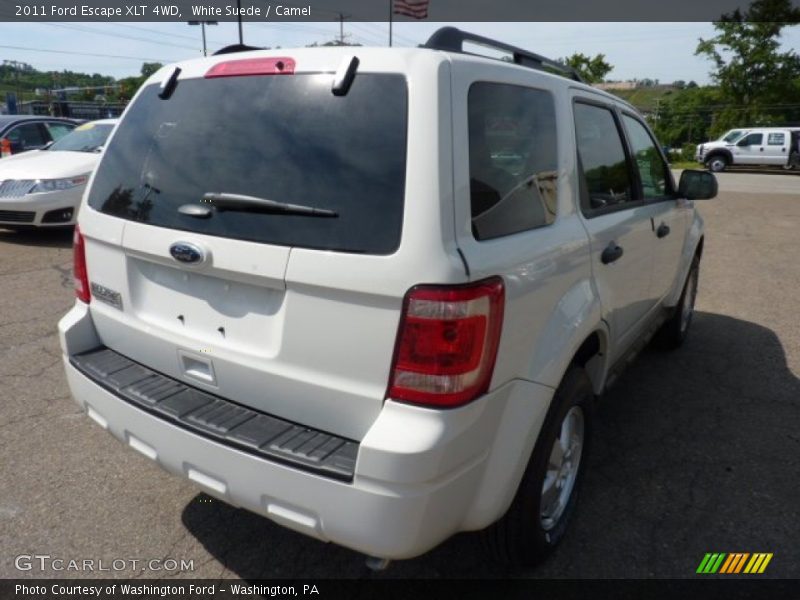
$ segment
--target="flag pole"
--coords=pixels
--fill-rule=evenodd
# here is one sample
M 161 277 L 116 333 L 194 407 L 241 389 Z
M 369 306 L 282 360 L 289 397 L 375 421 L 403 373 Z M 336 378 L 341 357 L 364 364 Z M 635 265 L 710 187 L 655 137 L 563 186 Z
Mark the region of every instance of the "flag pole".
M 392 47 L 392 29 L 393 23 L 392 8 L 392 4 L 393 0 L 388 0 L 389 8 L 389 47 Z

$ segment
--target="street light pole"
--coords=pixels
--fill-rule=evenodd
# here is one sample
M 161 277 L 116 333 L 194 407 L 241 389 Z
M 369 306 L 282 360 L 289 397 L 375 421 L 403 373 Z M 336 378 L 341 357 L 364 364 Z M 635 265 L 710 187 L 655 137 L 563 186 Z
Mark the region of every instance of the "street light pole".
M 216 21 L 188 21 L 188 24 L 193 26 L 200 25 L 202 32 L 203 54 L 204 57 L 207 56 L 207 49 L 206 40 L 205 25 L 216 25 L 219 23 Z

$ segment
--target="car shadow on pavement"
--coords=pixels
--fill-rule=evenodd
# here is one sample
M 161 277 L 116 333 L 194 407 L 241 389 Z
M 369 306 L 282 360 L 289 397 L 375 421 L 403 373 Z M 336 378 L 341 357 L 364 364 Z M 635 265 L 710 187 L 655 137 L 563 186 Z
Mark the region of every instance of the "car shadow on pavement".
M 476 533 L 460 534 L 420 558 L 393 563 L 385 573 L 369 574 L 360 554 L 296 534 L 263 518 L 199 494 L 183 511 L 183 522 L 191 534 L 228 570 L 244 579 L 287 577 L 320 578 L 506 577 L 515 576 L 576 578 L 639 577 L 692 577 L 705 552 L 771 552 L 776 555 L 769 568 L 771 577 L 800 577 L 800 555 L 795 542 L 800 536 L 797 500 L 800 496 L 800 381 L 789 369 L 779 338 L 770 330 L 757 324 L 717 314 L 697 312 L 685 346 L 671 353 L 649 347 L 601 400 L 594 427 L 593 446 L 575 518 L 560 548 L 539 568 L 515 573 L 489 562 Z
M 30 246 L 56 248 L 72 248 L 73 228 L 55 228 L 23 229 L 16 231 L 5 229 L 0 224 L 0 242 Z

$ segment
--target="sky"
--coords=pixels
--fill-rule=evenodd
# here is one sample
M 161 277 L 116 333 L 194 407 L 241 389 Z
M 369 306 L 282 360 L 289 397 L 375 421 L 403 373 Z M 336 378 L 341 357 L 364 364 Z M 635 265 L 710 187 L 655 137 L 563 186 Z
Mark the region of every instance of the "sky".
M 698 39 L 714 36 L 714 29 L 710 23 L 515 23 L 452 23 L 458 27 L 506 42 L 552 58 L 564 57 L 576 52 L 592 55 L 603 53 L 614 68 L 607 79 L 622 80 L 650 78 L 666 83 L 679 80 L 709 83 L 710 60 L 693 55 Z M 167 62 L 202 56 L 201 27 L 179 23 L 0 23 L 0 59 L 26 62 L 43 71 L 69 70 L 107 75 L 118 78 L 138 74 L 143 61 Z M 339 35 L 339 22 L 311 23 L 244 23 L 244 42 L 250 45 L 289 48 L 328 41 Z M 366 45 L 388 45 L 388 23 L 344 22 L 344 32 L 348 39 Z M 424 42 L 443 23 L 395 22 L 393 28 L 395 46 L 413 46 Z M 209 53 L 238 40 L 237 23 L 221 23 L 206 28 Z M 784 30 L 783 47 L 800 50 L 800 26 Z

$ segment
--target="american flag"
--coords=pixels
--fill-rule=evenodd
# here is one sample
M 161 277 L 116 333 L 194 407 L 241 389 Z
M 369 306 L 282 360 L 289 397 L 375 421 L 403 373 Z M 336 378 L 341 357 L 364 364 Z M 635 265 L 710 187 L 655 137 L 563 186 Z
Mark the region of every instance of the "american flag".
M 426 19 L 428 16 L 428 8 L 429 0 L 393 0 L 393 10 L 394 14 L 402 15 L 416 19 Z

